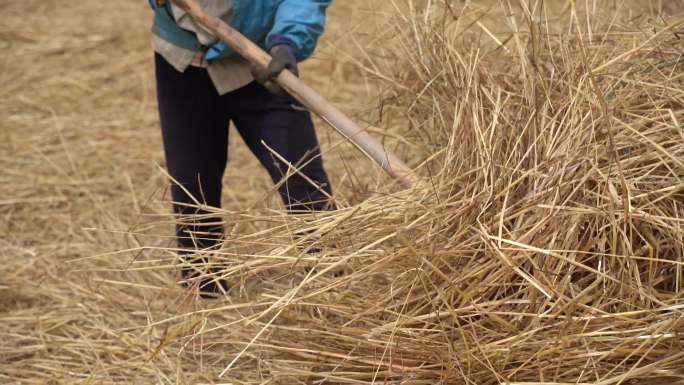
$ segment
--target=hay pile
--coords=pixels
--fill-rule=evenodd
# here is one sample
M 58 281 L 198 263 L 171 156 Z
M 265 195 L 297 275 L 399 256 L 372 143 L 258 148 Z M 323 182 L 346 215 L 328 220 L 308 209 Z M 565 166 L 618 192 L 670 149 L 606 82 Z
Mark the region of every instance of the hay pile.
M 684 69 L 681 62 L 681 9 L 673 6 L 654 18 L 648 9 L 589 4 L 590 10 L 558 1 L 559 8 L 519 4 L 448 6 L 428 2 L 421 8 L 409 4 L 381 38 L 376 59 L 359 63 L 382 83 L 384 91 L 376 126 L 387 127 L 387 144 L 405 154 L 428 180 L 409 192 L 385 185 L 365 200 L 342 194 L 339 212 L 292 218 L 264 207 L 215 210 L 228 226 L 223 249 L 211 257 L 234 287 L 221 301 L 199 302 L 175 285 L 174 266 L 178 260 L 168 241 L 154 241 L 169 233 L 170 216 L 123 228 L 131 250 L 73 258 L 63 267 L 44 250 L 25 247 L 13 255 L 30 255 L 35 268 L 54 267 L 43 271 L 45 284 L 27 284 L 24 270 L 3 271 L 2 293 L 11 310 L 1 315 L 0 378 L 25 382 L 304 384 L 320 383 L 483 384 L 517 383 L 574 384 L 674 383 L 684 381 L 684 181 Z M 97 243 L 112 237 L 101 230 L 83 242 Z M 101 218 L 95 227 L 121 230 L 118 223 Z M 152 204 L 146 211 L 163 214 L 163 209 Z

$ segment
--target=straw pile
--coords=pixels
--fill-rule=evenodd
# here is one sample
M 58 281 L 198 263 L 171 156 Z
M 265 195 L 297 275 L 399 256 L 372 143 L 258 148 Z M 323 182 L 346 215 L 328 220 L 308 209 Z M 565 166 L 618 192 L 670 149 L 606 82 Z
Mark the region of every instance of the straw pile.
M 0 357 L 0 376 L 8 382 L 308 384 L 318 383 L 485 384 L 519 383 L 556 384 L 648 384 L 684 382 L 684 129 L 682 46 L 681 8 L 663 9 L 656 19 L 648 9 L 589 4 L 589 10 L 564 1 L 544 7 L 527 3 L 459 6 L 428 2 L 419 8 L 410 2 L 379 40 L 375 58 L 357 62 L 380 83 L 382 98 L 374 124 L 385 129 L 387 144 L 406 155 L 427 181 L 405 192 L 385 183 L 370 195 L 341 192 L 337 212 L 293 217 L 260 205 L 214 210 L 227 226 L 226 244 L 210 257 L 233 287 L 226 297 L 212 302 L 198 301 L 176 286 L 177 253 L 162 236 L 171 232 L 164 205 L 131 199 L 138 211 L 158 214 L 142 223 L 117 223 L 95 182 L 85 174 L 60 188 L 80 190 L 96 215 L 91 227 L 122 231 L 121 251 L 113 253 L 101 244 L 113 240 L 111 232 L 95 231 L 68 247 L 42 247 L 28 242 L 13 248 L 3 270 Z M 25 182 L 4 218 L 31 215 L 29 184 Z M 363 179 L 365 173 L 352 170 L 341 181 Z M 51 176 L 44 172 L 34 182 L 44 187 Z M 28 170 L 15 158 L 8 169 Z M 22 148 L 54 148 L 41 141 Z M 70 218 L 48 218 L 64 226 Z M 33 229 L 7 227 L 16 234 Z M 50 205 L 72 205 L 58 198 Z

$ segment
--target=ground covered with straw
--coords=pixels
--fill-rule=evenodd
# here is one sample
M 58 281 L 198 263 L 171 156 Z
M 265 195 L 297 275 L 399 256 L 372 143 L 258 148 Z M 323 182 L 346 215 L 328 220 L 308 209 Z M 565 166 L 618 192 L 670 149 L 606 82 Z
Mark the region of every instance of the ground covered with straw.
M 104 14 L 97 3 L 10 0 L 3 8 L 0 49 L 11 53 L 0 58 L 0 277 L 0 383 L 323 384 L 684 384 L 684 4 L 676 1 L 497 1 L 341 2 L 330 9 L 331 25 L 315 58 L 304 66 L 303 76 L 366 125 L 411 164 L 425 180 L 410 190 L 401 189 L 319 123 L 319 129 L 339 211 L 287 217 L 265 175 L 233 135 L 224 209 L 209 209 L 226 225 L 226 239 L 220 251 L 204 252 L 232 289 L 217 300 L 201 300 L 178 285 L 179 260 L 174 245 L 155 105 L 149 43 L 149 14 L 143 1 L 117 1 L 114 14 Z

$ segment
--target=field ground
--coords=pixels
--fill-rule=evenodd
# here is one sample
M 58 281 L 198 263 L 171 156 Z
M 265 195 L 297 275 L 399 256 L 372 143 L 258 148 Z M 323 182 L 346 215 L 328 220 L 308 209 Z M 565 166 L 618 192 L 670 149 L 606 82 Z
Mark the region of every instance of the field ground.
M 149 34 L 151 16 L 144 0 L 120 0 L 104 9 L 102 3 L 67 0 L 4 0 L 0 24 L 0 116 L 0 382 L 30 384 L 86 383 L 212 383 L 244 344 L 229 339 L 216 344 L 204 339 L 221 334 L 245 319 L 231 314 L 252 314 L 264 308 L 253 308 L 249 290 L 216 303 L 193 300 L 178 286 L 173 254 L 172 228 L 156 106 Z M 386 126 L 389 120 L 378 121 L 381 89 L 368 74 L 373 62 L 368 55 L 382 52 L 392 3 L 369 0 L 336 1 L 329 11 L 329 27 L 314 58 L 303 64 L 301 76 L 361 123 Z M 352 207 L 382 190 L 390 180 L 317 119 L 324 157 L 341 207 Z M 225 182 L 224 208 L 248 217 L 251 209 L 267 212 L 280 205 L 266 174 L 232 131 L 230 159 Z M 247 353 L 233 371 L 244 370 L 244 383 L 256 383 L 261 371 L 306 383 L 305 374 L 317 372 L 315 350 L 291 348 L 287 353 L 313 363 L 307 367 L 289 361 L 266 368 L 261 366 L 271 355 L 268 345 L 259 345 L 260 353 Z M 349 381 L 330 375 L 328 383 L 370 383 L 380 376 L 392 377 L 392 365 L 384 372 L 370 359 L 364 362 L 371 374 L 342 373 Z M 683 3 L 674 1 L 652 1 L 635 11 L 668 16 L 681 14 Z M 232 226 L 233 233 L 248 233 L 269 227 L 265 222 L 245 220 Z M 269 323 L 258 318 L 243 330 L 247 341 Z M 496 32 L 497 19 L 484 18 L 482 30 Z M 662 303 L 681 307 L 680 292 Z M 328 356 L 345 363 L 351 351 Z M 678 367 L 666 372 L 684 379 L 684 368 Z M 406 327 L 405 342 L 421 330 Z M 376 356 L 385 359 L 383 345 L 378 342 Z M 485 9 L 500 2 L 474 2 Z M 379 72 L 394 73 L 395 68 L 375 68 Z M 416 366 L 414 374 L 433 370 Z M 371 342 L 380 328 L 366 335 Z M 230 375 L 237 384 L 243 374 Z M 397 116 L 396 123 L 404 127 L 407 123 Z M 386 210 L 398 217 L 396 206 Z M 563 8 L 568 2 L 549 2 Z M 496 324 L 503 317 L 492 314 Z M 299 336 L 307 334 L 294 326 Z M 492 376 L 492 385 L 502 379 Z M 376 311 L 369 305 L 366 315 Z M 334 348 L 319 345 L 321 351 Z M 351 320 L 343 326 L 355 327 Z

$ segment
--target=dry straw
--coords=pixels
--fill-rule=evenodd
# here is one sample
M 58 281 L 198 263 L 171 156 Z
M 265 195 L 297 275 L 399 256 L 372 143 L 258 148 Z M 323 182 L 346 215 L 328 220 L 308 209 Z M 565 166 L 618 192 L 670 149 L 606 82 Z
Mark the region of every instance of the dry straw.
M 405 154 L 430 181 L 407 192 L 388 185 L 360 204 L 341 203 L 337 212 L 298 216 L 265 210 L 214 210 L 226 225 L 226 241 L 220 251 L 206 252 L 233 289 L 217 302 L 197 302 L 173 286 L 174 248 L 135 247 L 139 257 L 122 266 L 116 253 L 75 261 L 100 283 L 94 293 L 74 282 L 43 294 L 62 306 L 45 307 L 45 315 L 18 313 L 15 318 L 3 318 L 3 331 L 16 335 L 20 324 L 38 326 L 45 336 L 58 329 L 60 339 L 27 338 L 28 344 L 3 345 L 1 371 L 6 377 L 39 378 L 43 370 L 86 383 L 128 382 L 266 384 L 602 384 L 661 384 L 684 382 L 684 105 L 681 20 L 670 13 L 654 19 L 641 9 L 588 2 L 584 4 L 504 1 L 491 6 L 430 2 L 397 5 L 400 14 L 379 41 L 375 59 L 357 63 L 377 78 L 384 90 L 380 127 L 388 126 L 387 143 Z M 50 343 L 54 354 L 33 352 Z M 92 312 L 98 317 L 88 321 L 76 312 Z

